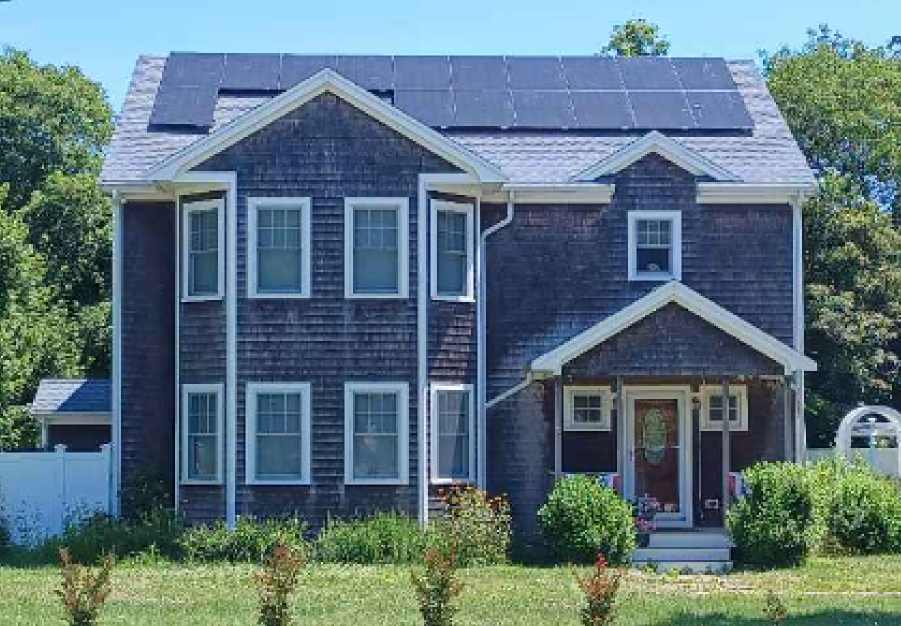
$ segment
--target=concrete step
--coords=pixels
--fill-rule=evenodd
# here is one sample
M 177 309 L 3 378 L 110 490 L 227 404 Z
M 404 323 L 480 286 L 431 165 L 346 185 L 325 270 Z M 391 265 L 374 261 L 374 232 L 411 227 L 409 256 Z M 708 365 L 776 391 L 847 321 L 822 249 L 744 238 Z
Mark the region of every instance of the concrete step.
M 658 562 L 721 562 L 730 560 L 730 549 L 726 547 L 709 548 L 705 547 L 650 547 L 636 549 L 632 557 L 634 562 L 645 562 L 649 561 Z
M 675 570 L 681 573 L 704 574 L 717 574 L 726 573 L 732 570 L 733 566 L 732 561 L 669 561 L 655 562 L 650 561 L 646 562 L 633 562 L 633 567 L 652 567 L 657 573 L 662 573 Z
M 728 548 L 732 546 L 731 541 L 726 533 L 710 532 L 689 532 L 669 531 L 651 533 L 648 544 L 648 548 Z

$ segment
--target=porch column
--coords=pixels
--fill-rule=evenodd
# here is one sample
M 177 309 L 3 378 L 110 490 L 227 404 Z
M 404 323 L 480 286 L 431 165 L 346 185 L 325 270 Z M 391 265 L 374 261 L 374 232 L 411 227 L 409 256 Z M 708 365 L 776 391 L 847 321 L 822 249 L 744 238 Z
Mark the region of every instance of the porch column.
M 789 376 L 783 376 L 782 381 L 783 417 L 784 421 L 784 460 L 789 461 L 794 460 L 793 413 L 793 405 L 791 393 L 790 380 Z
M 624 380 L 623 376 L 617 376 L 616 381 L 616 468 L 619 475 L 620 485 L 624 485 L 625 459 L 626 449 L 625 442 L 626 416 L 626 411 L 624 387 Z
M 730 407 L 730 399 L 729 382 L 728 378 L 723 378 L 722 383 L 722 466 L 723 514 L 723 520 L 725 523 L 725 515 L 728 509 L 730 503 L 729 484 L 729 473 L 731 465 L 730 432 L 730 421 L 729 417 Z
M 555 380 L 554 388 L 555 392 L 554 405 L 554 473 L 555 481 L 559 480 L 562 475 L 562 442 L 563 420 L 563 387 L 562 376 L 558 376 Z

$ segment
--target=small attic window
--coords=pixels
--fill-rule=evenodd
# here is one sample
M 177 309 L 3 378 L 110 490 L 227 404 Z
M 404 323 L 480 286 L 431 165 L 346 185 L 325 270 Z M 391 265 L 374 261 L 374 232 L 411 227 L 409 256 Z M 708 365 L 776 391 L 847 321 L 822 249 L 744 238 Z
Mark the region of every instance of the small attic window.
M 656 281 L 681 280 L 681 211 L 629 211 L 628 216 L 628 276 L 630 281 Z

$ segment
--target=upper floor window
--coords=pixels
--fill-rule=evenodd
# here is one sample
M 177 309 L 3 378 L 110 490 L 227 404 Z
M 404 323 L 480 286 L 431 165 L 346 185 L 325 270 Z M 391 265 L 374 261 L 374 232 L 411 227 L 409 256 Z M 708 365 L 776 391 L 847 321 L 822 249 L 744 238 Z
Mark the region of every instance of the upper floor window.
M 310 264 L 311 252 L 311 204 L 309 198 L 248 198 L 248 296 L 254 298 L 301 298 L 310 296 L 311 270 Z
M 406 484 L 408 480 L 408 449 L 409 443 L 408 420 L 408 383 L 365 383 L 351 382 L 345 384 L 345 483 L 350 484 Z
M 408 289 L 408 198 L 345 198 L 345 296 L 349 298 L 407 298 Z
M 564 391 L 564 428 L 568 431 L 596 431 L 611 430 L 611 411 L 612 399 L 609 387 L 585 386 L 567 386 Z
M 628 211 L 628 280 L 642 280 L 659 281 L 675 279 L 681 281 L 681 211 Z
M 246 439 L 246 483 L 251 484 L 309 484 L 311 459 L 311 396 L 309 383 L 248 383 L 246 394 Z
M 474 299 L 473 205 L 441 201 L 432 201 L 431 235 L 431 292 L 433 299 L 470 301 Z
M 703 407 L 701 419 L 701 429 L 719 431 L 723 428 L 723 404 L 722 385 L 706 385 L 701 388 L 703 399 Z M 730 385 L 728 411 L 730 430 L 739 431 L 746 431 L 748 427 L 748 398 L 746 385 Z
M 213 484 L 221 482 L 222 477 L 223 433 L 222 384 L 187 384 L 182 386 L 182 404 L 181 451 L 182 482 L 188 483 Z
M 183 206 L 183 244 L 183 300 L 199 300 L 218 299 L 222 297 L 224 281 L 224 208 L 222 199 L 185 202 Z
M 475 480 L 474 398 L 471 385 L 461 385 L 434 383 L 431 389 L 431 476 L 434 483 Z

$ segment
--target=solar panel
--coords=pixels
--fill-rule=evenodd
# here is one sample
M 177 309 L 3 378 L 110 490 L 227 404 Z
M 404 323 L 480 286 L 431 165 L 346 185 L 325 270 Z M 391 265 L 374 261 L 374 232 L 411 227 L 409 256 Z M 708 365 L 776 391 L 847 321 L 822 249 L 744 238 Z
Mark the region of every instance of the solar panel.
M 213 115 L 218 95 L 218 85 L 168 85 L 165 89 L 161 88 L 157 93 L 149 122 L 153 125 L 208 127 L 213 124 Z
M 626 92 L 573 91 L 571 95 L 575 114 L 575 123 L 574 128 L 585 129 L 611 129 L 626 130 L 634 127 L 634 122 Z
M 560 59 L 556 57 L 507 57 L 507 64 L 510 89 L 566 89 L 566 84 L 563 77 Z
M 662 57 L 633 57 L 631 58 L 617 58 L 616 61 L 622 74 L 626 90 L 657 90 L 682 89 L 670 59 Z
M 214 85 L 218 88 L 222 77 L 225 55 L 214 53 L 182 53 L 176 52 L 169 55 L 164 70 L 162 81 L 162 86 L 175 85 Z
M 748 113 L 743 99 L 739 93 L 734 91 L 716 91 L 712 92 L 695 91 L 686 93 L 689 105 L 696 122 L 698 128 L 707 129 L 748 129 L 753 128 L 753 122 Z
M 495 56 L 456 56 L 450 58 L 452 70 L 452 84 L 455 89 L 498 89 L 507 87 L 507 69 L 503 57 Z
M 736 86 L 729 70 L 724 60 L 716 58 L 676 58 L 671 60 L 683 88 L 687 90 L 735 90 Z
M 336 69 L 337 62 L 335 55 L 293 55 L 285 54 L 282 58 L 279 89 L 284 90 L 290 89 L 325 68 Z
M 281 62 L 281 55 L 275 54 L 227 54 L 225 60 L 224 75 L 219 88 L 225 90 L 268 91 L 278 90 L 279 85 L 279 77 Z
M 569 88 L 574 90 L 589 89 L 602 89 L 621 90 L 625 88 L 615 60 L 611 58 L 599 57 L 562 57 L 562 63 L 564 76 Z
M 509 127 L 513 125 L 514 118 L 512 102 L 510 92 L 506 90 L 456 90 L 454 94 L 455 98 L 455 109 L 454 126 L 463 127 Z
M 374 56 L 348 55 L 337 57 L 337 71 L 343 76 L 365 89 L 379 90 L 384 91 L 392 89 L 394 76 L 393 58 L 389 56 Z
M 514 128 L 572 128 L 576 122 L 569 91 L 514 90 L 512 94 L 513 106 L 515 114 Z
M 425 124 L 431 126 L 444 127 L 451 126 L 454 120 L 453 96 L 451 90 L 395 90 L 394 95 L 394 103 L 396 107 Z
M 639 91 L 629 93 L 628 95 L 636 121 L 636 128 L 647 130 L 682 130 L 695 128 L 695 124 L 688 107 L 684 92 L 663 92 Z
M 449 58 L 445 56 L 406 56 L 402 57 L 395 57 L 395 76 L 394 84 L 396 89 L 445 89 L 450 88 L 450 65 Z

